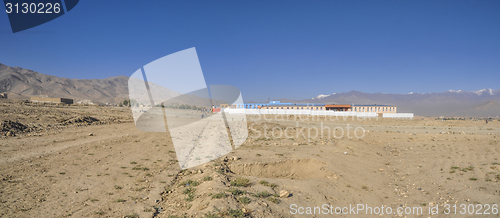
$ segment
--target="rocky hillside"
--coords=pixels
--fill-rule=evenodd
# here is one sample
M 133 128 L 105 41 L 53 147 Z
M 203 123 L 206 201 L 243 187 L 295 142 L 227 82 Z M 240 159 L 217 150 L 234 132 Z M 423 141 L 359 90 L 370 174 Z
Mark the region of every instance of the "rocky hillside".
M 89 100 L 95 103 L 110 103 L 115 104 L 122 101 L 128 97 L 127 82 L 129 77 L 123 76 L 114 77 L 103 79 L 93 79 L 89 80 L 83 79 L 75 79 L 61 78 L 40 73 L 30 70 L 17 67 L 11 67 L 6 65 L 0 64 L 0 93 L 9 93 L 9 98 L 26 98 L 30 96 L 36 96 L 59 97 L 72 98 L 78 101 L 82 101 Z
M 286 99 L 280 101 L 285 102 L 330 103 L 341 104 L 383 104 L 394 105 L 398 107 L 398 112 L 411 112 L 421 116 L 491 116 L 493 117 L 500 116 L 500 109 L 498 105 L 500 101 L 500 89 L 482 89 L 475 91 L 465 91 L 461 90 L 457 91 L 451 90 L 445 92 L 427 93 L 392 94 L 382 93 L 366 93 L 357 91 L 353 91 L 342 93 L 335 93 L 328 95 L 319 95 L 311 99 L 297 100 Z

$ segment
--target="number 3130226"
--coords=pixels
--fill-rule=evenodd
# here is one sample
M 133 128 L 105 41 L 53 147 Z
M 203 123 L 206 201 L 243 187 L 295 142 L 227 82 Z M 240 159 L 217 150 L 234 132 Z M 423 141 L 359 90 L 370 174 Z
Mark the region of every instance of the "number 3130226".
M 6 3 L 6 12 L 9 13 L 36 13 L 40 14 L 45 13 L 60 13 L 61 11 L 61 5 L 58 3 L 53 4 L 51 3 L 45 3 L 47 4 L 41 3 L 22 3 L 20 6 L 19 3 L 14 4 L 10 3 Z

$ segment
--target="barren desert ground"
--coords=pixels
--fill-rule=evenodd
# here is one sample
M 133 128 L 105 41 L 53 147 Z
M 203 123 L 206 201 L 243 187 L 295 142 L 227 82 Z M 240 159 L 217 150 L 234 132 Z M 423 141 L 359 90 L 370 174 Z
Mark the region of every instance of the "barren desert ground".
M 173 144 L 167 133 L 141 132 L 134 125 L 130 109 L 125 107 L 69 106 L 30 103 L 4 100 L 0 102 L 0 217 L 7 217 L 499 217 L 499 214 L 443 214 L 445 204 L 456 205 L 500 204 L 500 122 L 494 121 L 447 120 L 443 121 L 428 117 L 418 117 L 412 120 L 382 119 L 360 120 L 350 118 L 334 120 L 301 120 L 296 117 L 262 117 L 248 116 L 249 137 L 242 146 L 230 153 L 213 161 L 185 170 L 180 170 Z M 423 207 L 423 214 L 381 215 L 351 214 L 293 214 L 295 208 L 320 207 L 325 204 L 340 208 L 360 204 L 375 207 Z M 439 206 L 439 214 L 430 216 L 427 208 Z M 320 133 L 308 130 L 323 127 L 323 138 Z M 337 136 L 344 130 L 344 137 L 333 137 L 335 127 Z

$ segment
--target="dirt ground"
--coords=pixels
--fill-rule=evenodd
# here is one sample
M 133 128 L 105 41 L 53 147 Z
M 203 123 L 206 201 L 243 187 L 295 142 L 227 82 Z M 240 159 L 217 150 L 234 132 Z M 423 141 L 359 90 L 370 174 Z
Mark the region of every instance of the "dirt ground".
M 171 139 L 165 133 L 141 132 L 135 126 L 129 108 L 92 106 L 70 106 L 28 103 L 19 101 L 1 101 L 0 109 L 0 217 L 376 217 L 500 217 L 491 207 L 500 204 L 500 122 L 440 120 L 420 117 L 410 120 L 382 119 L 359 120 L 350 118 L 302 120 L 297 117 L 262 117 L 248 116 L 249 137 L 242 146 L 225 156 L 205 164 L 185 170 L 180 169 Z M 361 210 L 356 214 L 335 214 L 335 209 L 359 205 L 371 207 L 392 207 L 393 214 L 366 214 L 366 210 Z M 422 207 L 422 214 L 396 214 L 397 207 L 407 208 Z M 462 204 L 483 212 L 489 207 L 489 214 L 460 214 Z M 444 215 L 446 204 L 457 207 L 457 214 Z M 438 206 L 439 215 L 429 215 L 428 209 Z M 333 206 L 326 215 L 323 205 Z

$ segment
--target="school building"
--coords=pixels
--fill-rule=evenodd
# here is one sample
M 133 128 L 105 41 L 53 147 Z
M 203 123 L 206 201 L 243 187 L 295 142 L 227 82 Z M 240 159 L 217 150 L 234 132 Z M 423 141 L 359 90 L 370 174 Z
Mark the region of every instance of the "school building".
M 378 104 L 370 105 L 360 105 L 338 104 L 327 104 L 305 103 L 282 103 L 279 101 L 271 101 L 268 103 L 250 103 L 229 105 L 227 104 L 221 104 L 219 108 L 244 109 L 269 109 L 298 110 L 333 111 L 347 111 L 364 112 L 387 113 L 397 113 L 397 107 L 390 105 L 376 105 Z

